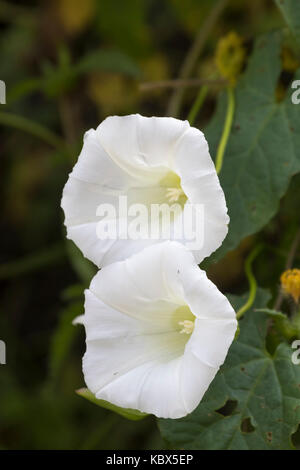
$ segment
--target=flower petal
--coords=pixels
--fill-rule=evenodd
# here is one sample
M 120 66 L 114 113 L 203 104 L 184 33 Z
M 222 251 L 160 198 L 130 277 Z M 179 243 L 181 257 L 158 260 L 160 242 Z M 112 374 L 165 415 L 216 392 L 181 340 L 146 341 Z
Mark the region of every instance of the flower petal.
M 145 117 L 138 114 L 126 116 L 114 116 L 106 118 L 100 125 L 97 130 L 100 142 L 107 152 L 121 167 L 137 177 L 143 176 L 147 178 L 152 175 L 161 178 L 161 171 L 169 168 L 170 161 L 172 157 L 174 147 L 179 139 L 189 127 L 189 122 L 172 118 L 158 117 Z
M 183 305 L 183 300 L 176 292 L 171 290 L 164 277 L 166 270 L 164 266 L 165 245 L 169 245 L 170 241 L 165 244 L 158 244 L 145 249 L 129 258 L 124 261 L 111 264 L 103 268 L 93 279 L 90 286 L 90 291 L 103 302 L 111 307 L 127 316 L 139 319 L 152 325 L 155 324 L 160 332 L 168 332 L 174 329 L 171 323 L 171 315 L 179 306 Z M 176 273 L 171 273 L 175 277 Z
M 106 386 L 97 393 L 96 397 L 110 402 L 126 408 L 130 407 L 135 409 L 144 410 L 144 412 L 154 414 L 158 417 L 165 418 L 179 418 L 185 416 L 188 412 L 182 397 L 179 371 L 182 358 L 177 358 L 164 363 L 154 361 L 150 361 L 131 370 Z
M 229 347 L 233 339 L 237 323 L 234 312 L 228 301 L 197 266 L 193 256 L 183 245 L 175 242 L 165 242 L 145 249 L 125 261 L 114 263 L 104 268 L 95 276 L 86 295 L 85 314 L 81 322 L 85 325 L 87 336 L 87 349 L 83 362 L 83 369 L 87 385 L 96 397 L 112 402 L 118 406 L 132 408 L 166 418 L 178 418 L 184 416 L 196 407 L 225 358 Z M 191 336 L 180 333 L 180 328 L 173 319 L 178 307 L 187 305 L 196 318 L 194 330 Z
M 224 194 L 217 175 L 214 164 L 210 156 L 207 142 L 202 132 L 195 128 L 190 128 L 178 142 L 174 152 L 174 170 L 180 175 L 182 187 L 190 202 L 195 205 L 203 205 L 204 211 L 204 222 L 203 245 L 201 248 L 193 250 L 195 256 L 198 263 L 217 249 L 222 243 L 227 234 L 229 219 Z
M 87 257 L 100 267 L 125 258 L 145 247 L 167 239 L 174 239 L 186 245 L 194 254 L 198 263 L 208 256 L 219 247 L 227 233 L 228 218 L 225 200 L 214 166 L 209 154 L 207 143 L 202 133 L 196 129 L 190 127 L 188 122 L 171 118 L 145 117 L 137 115 L 109 117 L 100 124 L 96 130 L 91 130 L 85 134 L 83 149 L 64 189 L 62 201 L 68 237 L 73 240 Z M 188 198 L 182 214 L 169 223 L 170 229 L 167 237 L 159 231 L 158 239 L 154 239 L 147 224 L 143 224 L 148 240 L 133 240 L 131 236 L 121 237 L 117 232 L 114 240 L 102 240 L 97 234 L 97 224 L 101 218 L 95 214 L 99 205 L 110 204 L 115 210 L 115 221 L 119 221 L 119 196 L 127 196 L 128 208 L 133 204 L 143 205 L 148 211 L 153 204 L 172 204 L 167 195 L 169 190 L 179 191 L 179 197 Z M 190 240 L 186 232 L 178 235 L 175 228 L 186 224 L 184 216 L 188 219 L 187 225 L 196 240 Z M 204 209 L 204 216 L 198 225 L 196 214 L 201 216 L 200 209 L 193 208 L 192 213 L 187 213 L 192 204 L 201 205 Z M 151 223 L 157 227 L 159 219 L 152 217 Z M 128 216 L 129 222 L 134 216 Z

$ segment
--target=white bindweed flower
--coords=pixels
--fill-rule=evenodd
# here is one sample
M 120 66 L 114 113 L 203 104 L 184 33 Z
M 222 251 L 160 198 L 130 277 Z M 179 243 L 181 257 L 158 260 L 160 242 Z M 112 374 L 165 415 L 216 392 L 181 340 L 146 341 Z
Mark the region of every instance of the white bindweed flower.
M 147 248 L 127 259 L 105 267 L 95 276 L 85 294 L 85 314 L 76 320 L 85 326 L 87 348 L 83 360 L 83 370 L 87 386 L 96 397 L 122 407 L 135 409 L 164 418 L 180 418 L 193 411 L 199 403 L 222 363 L 233 340 L 237 325 L 234 311 L 227 299 L 197 266 L 193 256 L 183 245 L 176 242 L 167 241 Z
M 137 114 L 121 117 L 115 116 L 105 119 L 96 130 L 92 129 L 85 134 L 84 143 L 80 156 L 65 186 L 62 201 L 68 238 L 74 241 L 86 257 L 101 267 L 115 261 L 123 260 L 147 246 L 167 239 L 179 241 L 187 246 L 193 252 L 198 263 L 208 256 L 220 246 L 227 233 L 229 220 L 224 195 L 203 133 L 197 129 L 190 126 L 188 122 L 170 118 L 155 117 L 147 118 Z M 145 234 L 139 239 L 125 236 L 124 219 L 132 220 L 133 215 L 120 216 L 120 212 L 116 211 L 116 216 L 107 217 L 108 221 L 100 218 L 98 209 L 101 205 L 103 209 L 108 205 L 118 208 L 120 203 L 120 196 L 126 196 L 128 207 L 138 204 L 150 210 L 150 206 L 161 204 L 170 207 L 176 204 L 176 211 L 170 219 L 170 236 L 159 235 L 146 237 L 143 223 L 140 231 Z M 100 237 L 99 233 L 106 228 L 108 222 L 117 222 L 123 231 L 122 236 L 108 238 Z M 161 215 L 156 216 L 151 214 L 151 225 L 155 234 L 161 222 Z M 178 236 L 178 228 L 182 227 L 184 218 L 185 226 L 182 235 Z M 193 236 L 197 238 L 193 246 L 187 244 Z M 190 225 L 187 230 L 186 216 Z M 189 215 L 191 207 L 193 216 Z

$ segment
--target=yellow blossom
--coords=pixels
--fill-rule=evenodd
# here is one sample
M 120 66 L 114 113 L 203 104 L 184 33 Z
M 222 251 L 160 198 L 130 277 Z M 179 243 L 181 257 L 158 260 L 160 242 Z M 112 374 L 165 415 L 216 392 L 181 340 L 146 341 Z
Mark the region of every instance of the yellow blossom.
M 236 32 L 231 32 L 220 39 L 217 46 L 215 58 L 218 69 L 221 75 L 228 80 L 231 85 L 235 85 L 237 78 L 241 71 L 244 63 L 246 52 L 245 48 L 243 46 L 243 40 Z
M 282 273 L 280 279 L 282 288 L 284 292 L 292 297 L 296 303 L 298 303 L 300 298 L 300 269 L 290 269 Z

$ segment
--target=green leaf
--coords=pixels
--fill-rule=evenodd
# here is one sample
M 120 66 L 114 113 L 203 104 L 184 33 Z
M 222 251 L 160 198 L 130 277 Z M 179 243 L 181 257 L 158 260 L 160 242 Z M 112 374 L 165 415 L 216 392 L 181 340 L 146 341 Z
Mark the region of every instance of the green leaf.
M 96 71 L 110 72 L 114 72 L 126 75 L 130 77 L 136 77 L 140 75 L 140 70 L 134 61 L 124 53 L 117 50 L 95 50 L 87 54 L 75 64 L 72 64 L 69 52 L 66 48 L 61 47 L 58 52 L 58 63 L 54 65 L 44 61 L 43 68 L 44 78 L 42 84 L 44 91 L 50 96 L 58 96 L 73 88 L 76 84 L 80 76 Z
M 61 293 L 61 296 L 62 300 L 69 301 L 77 300 L 77 299 L 82 297 L 84 292 L 85 287 L 83 284 L 77 283 L 79 284 L 73 284 L 64 289 Z
M 275 93 L 281 69 L 280 54 L 281 48 L 281 33 L 271 33 L 258 39 L 255 44 L 254 51 L 247 68 L 236 89 L 236 107 L 233 125 L 224 157 L 224 161 L 220 176 L 220 181 L 225 192 L 230 218 L 229 233 L 221 248 L 214 255 L 214 259 L 219 259 L 229 250 L 236 248 L 242 239 L 251 234 L 258 232 L 271 218 L 277 211 L 280 199 L 287 190 L 291 177 L 300 171 L 300 135 L 298 131 L 300 127 L 300 119 L 299 106 L 291 103 L 291 94 L 293 90 L 289 91 L 284 101 L 279 103 L 275 101 Z M 226 104 L 226 95 L 221 95 L 216 113 L 206 132 L 212 155 L 216 155 L 217 146 L 221 136 L 225 116 Z
M 261 308 L 263 309 L 257 309 L 254 311 L 264 313 L 273 318 L 279 318 L 284 319 L 288 318 L 281 312 L 274 310 L 266 308 Z
M 94 276 L 96 274 L 97 270 L 96 266 L 86 258 L 84 258 L 81 252 L 77 247 L 72 241 L 67 240 L 66 242 L 67 252 L 72 266 L 74 270 L 77 274 L 79 278 L 85 286 L 89 285 L 91 280 Z
M 291 360 L 292 350 L 286 343 L 281 343 L 272 357 L 266 349 L 265 342 L 268 324 L 268 320 L 266 316 L 252 310 L 248 312 L 240 322 L 241 332 L 237 340 L 233 342 L 225 362 L 197 409 L 185 418 L 174 420 L 159 420 L 160 429 L 164 438 L 175 448 L 188 449 L 228 449 L 237 450 L 250 449 L 254 450 L 267 449 L 292 449 L 291 434 L 295 432 L 300 421 L 300 367 L 293 364 Z M 268 304 L 269 294 L 259 289 L 254 308 Z M 232 297 L 233 302 L 236 308 L 242 304 L 245 299 Z
M 125 418 L 133 421 L 137 421 L 145 418 L 148 414 L 140 412 L 140 411 L 132 409 L 122 408 L 114 405 L 104 400 L 97 399 L 87 388 L 83 388 L 76 391 L 77 394 L 88 400 L 96 405 L 114 412 L 120 415 Z
M 114 72 L 121 73 L 127 75 L 131 77 L 136 77 L 140 75 L 140 71 L 135 62 L 129 57 L 125 54 L 116 50 L 97 50 L 99 51 L 94 51 L 87 55 L 77 64 L 76 68 L 76 72 L 80 74 L 88 73 L 94 71 Z
M 274 0 L 276 4 L 280 10 L 287 24 L 298 43 L 300 46 L 300 4 L 299 0 Z

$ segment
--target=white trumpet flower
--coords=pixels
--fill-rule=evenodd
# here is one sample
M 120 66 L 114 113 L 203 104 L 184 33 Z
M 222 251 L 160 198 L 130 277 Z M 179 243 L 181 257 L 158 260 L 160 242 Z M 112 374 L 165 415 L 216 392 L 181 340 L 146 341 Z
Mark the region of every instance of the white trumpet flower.
M 123 260 L 147 246 L 168 239 L 175 240 L 188 246 L 188 237 L 184 231 L 179 236 L 177 228 L 182 225 L 186 215 L 195 237 L 201 233 L 201 242 L 189 248 L 193 252 L 198 263 L 208 256 L 220 246 L 227 233 L 229 220 L 224 195 L 203 133 L 197 129 L 190 126 L 188 122 L 166 117 L 143 117 L 137 114 L 121 117 L 115 116 L 105 119 L 96 130 L 92 129 L 86 133 L 82 150 L 78 160 L 71 173 L 63 191 L 62 206 L 64 211 L 68 237 L 76 243 L 85 256 L 101 267 L 116 261 Z M 125 235 L 105 238 L 99 236 L 99 228 L 104 230 L 108 221 L 99 219 L 99 207 L 119 207 L 120 197 L 126 196 L 129 206 L 142 205 L 148 209 L 158 204 L 169 207 L 176 203 L 178 211 L 170 219 L 170 236 L 144 237 L 131 238 Z M 131 214 L 122 215 L 118 213 L 107 217 L 109 223 L 117 223 L 123 227 L 125 222 L 133 219 Z M 160 213 L 155 216 L 151 213 L 151 226 L 156 234 L 161 220 Z M 200 205 L 204 209 L 201 229 L 194 223 L 200 213 Z M 192 216 L 189 211 L 193 207 Z
M 234 311 L 227 299 L 197 266 L 192 254 L 180 243 L 167 241 L 147 248 L 127 259 L 104 267 L 94 278 L 85 294 L 85 314 L 76 320 L 85 326 L 87 348 L 83 360 L 83 370 L 87 386 L 95 396 L 121 407 L 135 409 L 164 418 L 181 418 L 196 408 L 225 358 L 233 340 L 237 325 Z

